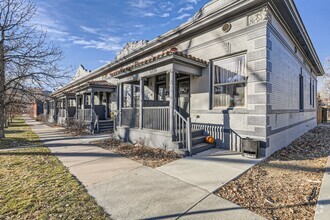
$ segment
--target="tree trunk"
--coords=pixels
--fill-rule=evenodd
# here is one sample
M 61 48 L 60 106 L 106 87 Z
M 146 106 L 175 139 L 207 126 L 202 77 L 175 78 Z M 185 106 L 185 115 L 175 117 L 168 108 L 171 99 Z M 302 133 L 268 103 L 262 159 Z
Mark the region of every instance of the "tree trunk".
M 0 139 L 4 138 L 5 136 L 4 132 L 5 126 L 5 73 L 4 46 L 4 33 L 3 30 L 1 34 L 0 45 Z

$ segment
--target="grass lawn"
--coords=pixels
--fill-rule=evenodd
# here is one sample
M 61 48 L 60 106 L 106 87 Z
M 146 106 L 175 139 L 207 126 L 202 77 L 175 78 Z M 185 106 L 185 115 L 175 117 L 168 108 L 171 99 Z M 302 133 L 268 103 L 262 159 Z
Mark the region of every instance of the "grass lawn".
M 87 192 L 83 186 L 69 172 L 56 157 L 52 155 L 47 147 L 28 147 L 30 148 L 21 149 L 14 151 L 0 151 L 0 219 L 109 219 L 109 217 L 104 211 Z M 21 119 L 17 119 L 13 124 L 14 126 L 8 129 L 7 134 L 10 134 L 3 143 L 10 143 L 10 140 L 28 144 L 30 140 L 35 142 L 38 138 L 31 130 Z M 19 132 L 10 132 L 12 131 L 21 131 Z
M 14 148 L 14 147 L 30 145 L 34 144 L 38 144 L 39 140 L 37 135 L 33 132 L 29 126 L 25 124 L 23 119 L 20 117 L 18 117 L 14 119 L 12 123 L 10 123 L 10 127 L 5 130 L 5 139 L 0 140 L 0 149 L 7 148 Z

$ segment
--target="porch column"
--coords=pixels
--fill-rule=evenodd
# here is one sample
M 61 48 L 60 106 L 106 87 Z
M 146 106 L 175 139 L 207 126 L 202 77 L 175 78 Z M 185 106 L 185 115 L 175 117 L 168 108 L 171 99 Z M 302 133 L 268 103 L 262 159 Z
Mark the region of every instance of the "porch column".
M 108 119 L 109 112 L 108 111 L 109 106 L 109 102 L 108 98 L 109 94 L 108 92 L 103 92 L 103 98 L 104 96 L 106 101 L 105 112 L 105 119 Z
M 119 121 L 118 119 L 119 123 L 119 126 L 122 126 L 122 106 L 123 90 L 123 85 L 124 84 L 120 83 L 118 88 L 118 92 L 119 100 L 118 105 L 119 115 L 118 113 Z
M 76 117 L 77 121 L 79 117 L 78 114 L 78 98 L 79 100 L 77 93 L 75 97 L 76 105 Z
M 69 119 L 69 108 L 70 100 L 67 96 L 66 98 L 66 103 L 65 108 L 66 106 L 66 112 L 65 110 L 66 114 L 66 117 L 64 118 Z
M 143 111 L 144 95 L 144 80 L 142 77 L 140 80 L 140 96 L 139 111 L 139 128 L 142 129 L 143 127 Z
M 169 87 L 169 93 L 170 97 L 169 106 L 170 108 L 169 117 L 170 133 L 173 134 L 174 134 L 174 125 L 175 125 L 174 121 L 174 117 L 175 101 L 175 87 L 176 75 L 173 69 L 168 73 L 170 74 Z
M 83 92 L 82 99 L 82 109 L 85 109 L 85 105 L 86 97 L 84 93 Z
M 85 107 L 86 97 L 84 93 L 83 92 L 82 99 L 82 120 L 85 121 Z
M 91 119 L 93 122 L 93 118 L 94 104 L 94 94 L 95 96 L 93 89 L 91 92 Z
M 134 103 L 134 91 L 135 93 L 133 84 L 130 84 L 130 95 L 131 93 L 130 100 L 130 107 L 134 108 L 135 106 L 136 108 L 136 103 Z

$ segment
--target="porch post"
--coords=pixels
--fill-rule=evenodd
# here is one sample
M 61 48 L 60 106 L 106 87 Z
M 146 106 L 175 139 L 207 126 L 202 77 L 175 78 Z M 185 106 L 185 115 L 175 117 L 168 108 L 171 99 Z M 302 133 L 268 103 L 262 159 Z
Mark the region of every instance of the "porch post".
M 175 96 L 175 86 L 176 76 L 174 70 L 172 70 L 168 73 L 170 74 L 169 89 L 170 97 L 169 106 L 170 108 L 169 117 L 170 133 L 173 134 L 174 134 L 174 120 Z
M 119 106 L 118 105 L 119 109 L 118 107 L 119 113 L 118 115 L 119 119 L 119 126 L 122 126 L 122 106 L 123 90 L 123 84 L 121 83 L 120 82 L 118 90 L 119 102 L 118 104 Z
M 79 117 L 78 114 L 78 99 L 79 99 L 77 94 L 75 95 L 76 101 L 76 117 L 77 121 Z
M 93 118 L 94 104 L 94 92 L 92 89 L 91 94 L 91 119 L 93 122 Z
M 85 121 L 85 107 L 86 97 L 84 93 L 83 92 L 82 99 L 82 120 Z
M 66 114 L 66 117 L 64 118 L 69 119 L 69 106 L 70 100 L 67 96 L 66 98 L 66 107 L 65 105 L 66 109 L 66 112 L 65 110 Z
M 108 119 L 109 114 L 108 110 L 109 106 L 109 102 L 108 98 L 109 94 L 108 92 L 103 92 L 103 98 L 104 96 L 106 101 L 105 112 L 105 119 Z
M 142 129 L 143 127 L 143 111 L 144 95 L 144 80 L 142 77 L 140 80 L 140 96 L 139 111 L 139 128 Z

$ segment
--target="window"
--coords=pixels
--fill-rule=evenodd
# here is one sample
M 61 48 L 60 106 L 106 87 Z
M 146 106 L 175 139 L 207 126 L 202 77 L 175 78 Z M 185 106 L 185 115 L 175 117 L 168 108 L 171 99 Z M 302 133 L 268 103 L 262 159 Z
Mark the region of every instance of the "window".
M 85 98 L 86 100 L 85 105 L 87 106 L 91 105 L 91 96 L 90 95 L 86 95 Z
M 241 55 L 235 57 L 214 61 L 213 70 L 213 107 L 241 107 L 245 105 L 246 72 L 245 61 L 245 55 Z
M 310 105 L 312 105 L 313 96 L 312 85 L 312 80 L 310 77 L 310 83 L 309 87 L 310 95 Z
M 166 101 L 166 91 L 167 93 L 166 88 L 166 84 L 160 84 L 158 85 L 157 86 L 157 100 L 160 101 Z
M 166 75 L 159 75 L 161 76 L 157 76 L 156 81 L 156 90 L 157 88 L 156 93 L 157 91 L 156 99 L 159 101 L 166 101 L 167 90 L 166 87 Z
M 139 107 L 140 105 L 140 86 L 138 85 L 134 85 L 133 88 L 133 107 Z
M 300 74 L 299 77 L 299 107 L 301 111 L 304 110 L 304 80 L 302 74 Z
M 314 109 L 315 107 L 315 98 L 316 100 L 315 93 L 315 83 L 313 79 L 312 92 L 312 105 Z

